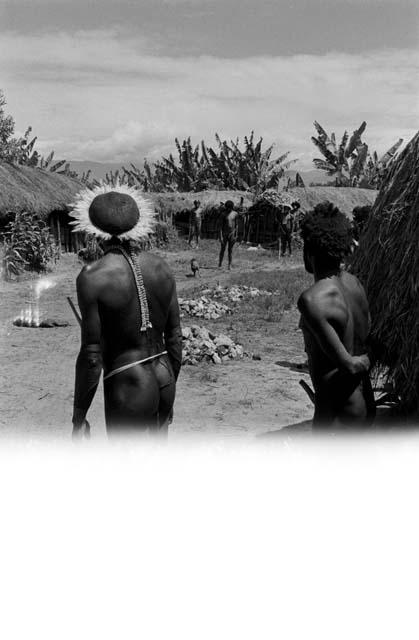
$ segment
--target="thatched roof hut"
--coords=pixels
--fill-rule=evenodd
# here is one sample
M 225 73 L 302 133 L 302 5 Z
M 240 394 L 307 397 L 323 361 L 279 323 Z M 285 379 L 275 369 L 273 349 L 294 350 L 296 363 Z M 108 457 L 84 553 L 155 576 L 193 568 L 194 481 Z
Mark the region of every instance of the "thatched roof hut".
M 360 241 L 360 247 L 354 257 L 352 269 L 359 277 L 366 288 L 371 310 L 373 349 L 379 364 L 386 368 L 405 409 L 409 412 L 419 412 L 419 332 L 418 328 L 419 304 L 419 132 L 406 147 L 395 162 L 379 193 Z
M 191 192 L 185 193 L 152 193 L 148 194 L 152 199 L 163 220 L 173 222 L 180 231 L 186 233 L 188 229 L 189 213 L 193 206 L 194 200 L 199 200 L 204 210 L 202 232 L 205 237 L 216 237 L 216 218 L 220 211 L 220 204 L 228 200 L 232 200 L 236 207 L 242 206 L 244 210 L 250 209 L 254 204 L 254 197 L 252 193 L 243 191 L 221 191 L 209 190 L 198 193 Z M 378 191 L 356 188 L 318 187 L 299 188 L 291 189 L 287 195 L 290 200 L 299 200 L 302 213 L 314 208 L 318 203 L 328 200 L 337 205 L 341 211 L 351 218 L 353 209 L 357 206 L 373 205 Z M 275 225 L 275 216 L 271 206 L 267 204 L 266 211 L 261 213 L 252 226 L 249 239 L 256 243 L 271 243 L 277 239 L 277 231 Z M 239 238 L 245 235 L 245 222 L 239 221 Z M 258 206 L 259 215 L 262 207 Z
M 352 212 L 355 207 L 366 206 L 373 206 L 378 192 L 374 190 L 351 187 L 316 186 L 314 187 L 300 187 L 291 189 L 289 192 L 295 200 L 299 201 L 303 212 L 311 210 L 318 204 L 325 201 L 330 201 L 343 213 L 348 217 L 352 219 Z
M 164 218 L 170 218 L 175 214 L 192 209 L 195 200 L 199 200 L 204 211 L 204 215 L 214 210 L 219 208 L 220 204 L 228 200 L 234 201 L 235 206 L 239 206 L 242 199 L 244 208 L 250 207 L 253 202 L 253 194 L 245 191 L 227 191 L 208 190 L 200 192 L 174 192 L 152 193 L 147 194 L 153 201 L 156 208 Z
M 24 212 L 33 213 L 47 221 L 57 244 L 65 251 L 77 251 L 83 244 L 83 238 L 78 234 L 71 234 L 70 219 L 68 214 L 69 206 L 74 200 L 76 195 L 84 186 L 81 182 L 60 174 L 26 166 L 15 166 L 11 164 L 0 162 L 0 228 L 17 213 Z
M 345 187 L 300 187 L 289 190 L 290 198 L 299 201 L 303 212 L 314 208 L 318 204 L 326 200 L 333 202 L 342 212 L 351 218 L 353 209 L 358 206 L 373 205 L 378 192 L 374 190 Z M 209 210 L 218 206 L 227 200 L 232 200 L 237 207 L 243 197 L 243 208 L 249 208 L 253 204 L 254 198 L 252 193 L 244 191 L 221 191 L 209 190 L 197 193 L 192 192 L 182 193 L 175 192 L 169 193 L 150 193 L 149 195 L 153 200 L 157 209 L 163 213 L 175 213 L 187 209 L 192 209 L 194 200 L 199 200 L 203 208 Z
M 67 211 L 69 205 L 83 186 L 80 182 L 65 176 L 35 168 L 22 166 L 16 166 L 6 163 L 0 162 L 0 220 L 9 212 L 16 212 L 26 211 L 45 216 L 54 211 Z

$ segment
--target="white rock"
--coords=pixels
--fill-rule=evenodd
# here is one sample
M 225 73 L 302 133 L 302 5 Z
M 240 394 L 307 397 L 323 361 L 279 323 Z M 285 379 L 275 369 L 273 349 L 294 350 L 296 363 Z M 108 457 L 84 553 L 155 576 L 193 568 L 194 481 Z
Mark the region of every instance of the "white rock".
M 215 344 L 218 346 L 228 346 L 226 347 L 234 346 L 234 344 L 233 340 L 229 337 L 223 334 L 219 334 L 215 339 Z

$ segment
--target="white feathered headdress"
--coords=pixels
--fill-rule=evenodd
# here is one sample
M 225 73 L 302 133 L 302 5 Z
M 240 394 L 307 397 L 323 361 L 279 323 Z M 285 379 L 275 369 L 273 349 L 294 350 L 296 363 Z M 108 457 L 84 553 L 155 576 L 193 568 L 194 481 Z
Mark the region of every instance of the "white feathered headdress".
M 157 215 L 152 202 L 142 195 L 140 191 L 127 185 L 117 182 L 115 186 L 103 183 L 93 189 L 85 189 L 76 196 L 76 201 L 70 205 L 72 209 L 69 213 L 75 220 L 70 223 L 73 227 L 73 232 L 82 232 L 93 235 L 104 240 L 108 240 L 115 236 L 122 240 L 129 240 L 138 241 L 147 238 L 154 230 L 157 220 Z

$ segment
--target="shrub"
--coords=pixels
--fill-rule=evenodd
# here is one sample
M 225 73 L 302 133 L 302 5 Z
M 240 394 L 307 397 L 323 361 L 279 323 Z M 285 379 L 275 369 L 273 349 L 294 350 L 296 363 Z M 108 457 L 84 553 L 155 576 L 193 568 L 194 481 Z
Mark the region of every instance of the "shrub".
M 5 279 L 10 279 L 26 270 L 40 272 L 46 271 L 50 262 L 58 260 L 59 252 L 47 225 L 33 214 L 25 212 L 17 213 L 13 221 L 9 222 L 2 233 L 2 240 L 4 244 L 3 271 Z

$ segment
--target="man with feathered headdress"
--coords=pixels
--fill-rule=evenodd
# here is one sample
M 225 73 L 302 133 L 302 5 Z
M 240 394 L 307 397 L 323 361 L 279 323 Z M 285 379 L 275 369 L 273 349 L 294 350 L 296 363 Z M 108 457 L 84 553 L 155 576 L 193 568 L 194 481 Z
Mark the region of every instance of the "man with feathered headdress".
M 105 416 L 108 433 L 128 431 L 135 433 L 148 428 L 157 432 L 166 432 L 173 410 L 176 382 L 180 370 L 182 353 L 182 341 L 175 281 L 166 262 L 150 252 L 140 252 L 138 242 L 147 239 L 154 229 L 156 218 L 152 204 L 136 189 L 119 184 L 114 187 L 105 185 L 80 193 L 72 209 L 74 231 L 89 233 L 101 240 L 105 254 L 99 260 L 83 269 L 77 279 L 77 291 L 81 317 L 81 347 L 76 365 L 73 423 L 73 435 L 80 434 L 89 428 L 86 415 L 97 388 L 102 368 L 104 372 Z

